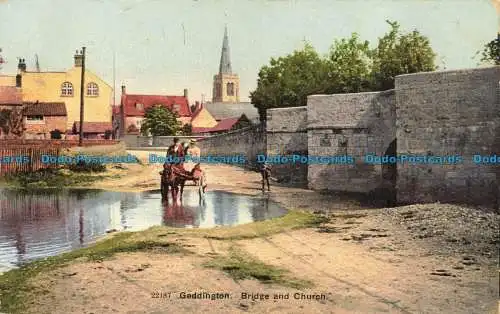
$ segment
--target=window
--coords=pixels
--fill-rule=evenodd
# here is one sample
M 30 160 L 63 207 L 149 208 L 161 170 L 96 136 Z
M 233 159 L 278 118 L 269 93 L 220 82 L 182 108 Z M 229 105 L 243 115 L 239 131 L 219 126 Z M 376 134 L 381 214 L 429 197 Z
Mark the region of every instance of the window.
M 44 117 L 41 115 L 29 115 L 31 116 L 26 116 L 26 123 L 29 124 L 43 124 L 44 122 Z
M 73 96 L 73 85 L 69 82 L 65 82 L 62 84 L 61 91 L 61 95 L 64 96 Z
M 179 113 L 180 109 L 180 105 L 178 104 L 174 104 L 173 107 L 173 112 Z
M 227 83 L 227 95 L 230 96 L 234 96 L 234 83 Z
M 142 110 L 140 111 L 144 110 L 144 105 L 139 103 L 136 103 L 135 105 L 137 110 Z
M 92 82 L 87 84 L 87 96 L 97 96 L 99 95 L 99 91 L 98 86 L 96 83 Z

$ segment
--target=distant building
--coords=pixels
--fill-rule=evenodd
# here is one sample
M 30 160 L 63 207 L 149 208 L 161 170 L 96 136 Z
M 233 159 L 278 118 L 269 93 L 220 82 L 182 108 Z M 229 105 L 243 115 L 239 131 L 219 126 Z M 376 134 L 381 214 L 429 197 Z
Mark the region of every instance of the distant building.
M 71 130 L 74 123 L 80 120 L 80 85 L 83 55 L 77 52 L 74 57 L 74 66 L 67 71 L 59 72 L 47 71 L 49 72 L 31 72 L 27 70 L 26 64 L 24 59 L 19 60 L 17 76 L 0 76 L 0 85 L 19 88 L 22 92 L 22 101 L 32 103 L 38 102 L 42 103 L 57 104 L 64 103 L 67 111 L 67 124 L 63 131 Z M 84 87 L 85 99 L 84 122 L 107 122 L 111 123 L 112 115 L 111 109 L 112 87 L 92 72 L 86 69 Z
M 112 135 L 112 122 L 84 122 L 83 127 L 83 138 L 88 139 L 110 139 Z M 72 128 L 72 134 L 77 138 L 79 137 L 80 123 L 75 121 Z
M 219 121 L 216 126 L 207 128 L 201 127 L 193 127 L 192 130 L 194 135 L 213 135 L 225 133 L 235 130 L 247 127 L 252 125 L 251 121 L 244 115 L 240 116 L 242 117 L 236 118 L 230 118 L 224 119 Z
M 219 74 L 214 75 L 213 84 L 213 91 L 212 102 L 235 103 L 239 103 L 239 76 L 232 72 L 232 67 L 230 57 L 229 41 L 228 38 L 227 28 L 226 26 L 224 35 L 219 68 Z
M 51 139 L 51 132 L 58 131 L 62 134 L 64 134 L 67 126 L 67 113 L 65 103 L 26 103 L 23 109 L 24 139 Z
M 213 77 L 213 93 L 212 102 L 203 105 L 217 121 L 220 122 L 227 119 L 238 119 L 243 115 L 253 123 L 259 123 L 259 118 L 258 111 L 250 102 L 240 102 L 240 85 L 239 76 L 232 71 L 232 66 L 230 56 L 230 52 L 227 28 L 225 28 L 218 74 Z
M 192 113 L 189 106 L 187 89 L 184 90 L 184 96 L 178 96 L 147 95 L 137 94 L 126 94 L 126 86 L 122 86 L 122 94 L 119 112 L 116 108 L 114 112 L 118 115 L 112 120 L 116 121 L 114 125 L 114 133 L 122 136 L 126 134 L 139 134 L 146 110 L 156 105 L 160 105 L 178 114 L 180 119 L 178 119 L 183 125 L 191 122 Z

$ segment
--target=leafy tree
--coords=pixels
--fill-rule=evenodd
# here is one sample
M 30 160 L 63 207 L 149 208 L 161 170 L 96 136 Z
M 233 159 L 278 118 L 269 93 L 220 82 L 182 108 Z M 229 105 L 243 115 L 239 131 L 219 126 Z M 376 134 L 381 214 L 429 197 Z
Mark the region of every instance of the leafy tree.
M 190 124 L 185 124 L 182 128 L 181 132 L 182 134 L 183 135 L 188 136 L 192 135 L 192 125 Z
M 177 120 L 178 115 L 170 110 L 161 105 L 155 105 L 147 110 L 141 128 L 141 134 L 146 135 L 150 134 L 153 136 L 169 136 L 176 135 L 181 129 L 182 124 Z
M 113 132 L 110 130 L 106 130 L 104 136 L 105 139 L 108 140 L 112 138 Z
M 427 38 L 416 31 L 404 34 L 401 33 L 397 22 L 386 21 L 391 27 L 390 31 L 380 38 L 377 47 L 372 50 L 368 41 L 362 41 L 357 33 L 353 33 L 350 38 L 335 40 L 326 58 L 319 56 L 312 46 L 308 44 L 301 50 L 295 51 L 291 54 L 277 59 L 272 58 L 269 64 L 262 67 L 259 71 L 256 90 L 250 93 L 251 101 L 259 111 L 261 121 L 265 119 L 267 109 L 272 108 L 303 106 L 307 105 L 307 96 L 314 94 L 350 93 L 394 89 L 394 79 L 397 75 L 427 71 L 433 71 L 437 69 L 434 63 L 435 55 Z
M 500 33 L 498 33 L 497 38 L 493 40 L 486 44 L 485 45 L 482 52 L 481 53 L 481 61 L 489 64 L 500 65 Z
M 400 34 L 400 25 L 396 22 L 387 21 L 386 22 L 391 26 L 391 30 L 379 39 L 378 45 L 374 52 L 373 59 L 373 77 L 376 90 L 385 90 L 394 88 L 394 79 L 397 75 L 421 72 L 430 71 L 435 71 L 437 68 L 434 62 L 436 55 L 433 51 L 427 38 L 415 30 L 410 33 L 404 34 Z
M 326 93 L 351 93 L 368 91 L 372 91 L 371 72 L 372 61 L 371 58 L 372 52 L 369 46 L 369 42 L 365 41 L 361 42 L 357 33 L 353 33 L 350 38 L 346 39 L 336 40 L 330 49 L 328 60 L 328 78 L 329 83 L 325 90 Z
M 326 77 L 326 63 L 310 44 L 306 44 L 302 50 L 297 50 L 287 56 L 276 59 L 272 58 L 269 66 L 262 67 L 258 75 L 257 89 L 251 93 L 250 97 L 254 106 L 258 109 L 261 120 L 265 120 L 266 109 L 273 108 L 302 106 L 306 105 L 307 100 L 307 96 L 312 94 L 322 92 Z

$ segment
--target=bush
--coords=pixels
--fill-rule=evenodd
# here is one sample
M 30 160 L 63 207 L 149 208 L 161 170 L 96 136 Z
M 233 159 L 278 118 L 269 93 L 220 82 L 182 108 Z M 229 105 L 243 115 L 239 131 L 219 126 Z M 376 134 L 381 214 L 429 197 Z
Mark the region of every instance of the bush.
M 79 163 L 68 165 L 68 169 L 74 172 L 102 172 L 106 171 L 106 169 L 105 165 L 98 163 L 94 162 L 90 162 L 88 163 L 84 161 L 77 162 Z
M 50 132 L 51 136 L 51 139 L 62 139 L 62 132 L 60 130 L 56 129 Z
M 107 140 L 111 139 L 112 135 L 112 131 L 110 130 L 106 130 L 105 133 L 104 138 Z

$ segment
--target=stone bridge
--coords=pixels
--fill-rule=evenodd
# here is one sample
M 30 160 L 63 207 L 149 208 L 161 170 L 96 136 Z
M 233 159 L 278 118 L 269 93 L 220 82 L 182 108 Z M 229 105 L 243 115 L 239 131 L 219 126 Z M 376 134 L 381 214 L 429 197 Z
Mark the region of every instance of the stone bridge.
M 411 74 L 396 77 L 394 90 L 379 92 L 309 96 L 307 106 L 267 110 L 266 130 L 261 126 L 252 127 L 227 134 L 200 139 L 200 145 L 204 154 L 217 155 L 244 154 L 255 166 L 256 154 L 279 155 L 297 154 L 315 156 L 348 155 L 354 157 L 355 163 L 334 165 L 316 164 L 285 164 L 274 166 L 273 176 L 283 183 L 318 190 L 369 193 L 387 200 L 389 204 L 396 203 L 435 202 L 459 202 L 490 206 L 498 209 L 500 201 L 500 164 L 474 164 L 471 157 L 476 154 L 500 156 L 500 66 L 483 68 Z M 398 156 L 406 155 L 437 156 L 460 155 L 464 162 L 449 165 L 373 164 L 366 163 L 363 159 L 366 154 Z

